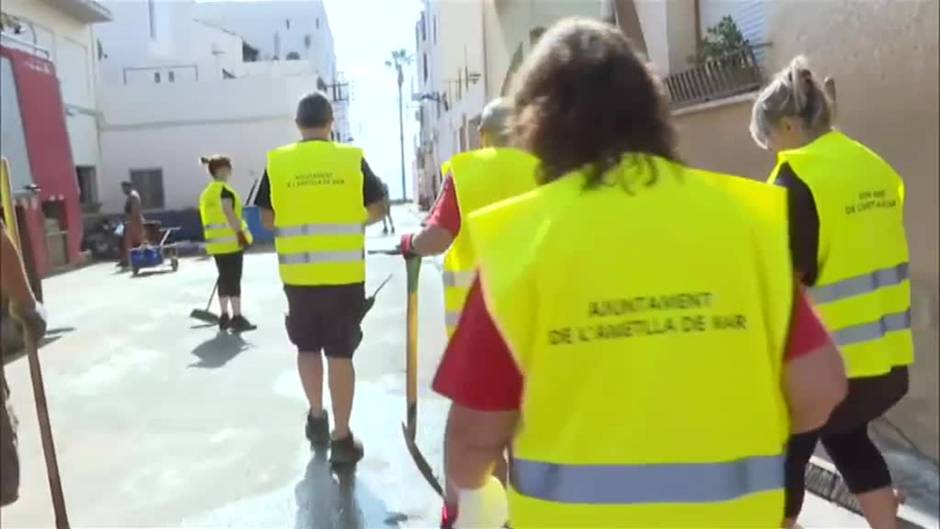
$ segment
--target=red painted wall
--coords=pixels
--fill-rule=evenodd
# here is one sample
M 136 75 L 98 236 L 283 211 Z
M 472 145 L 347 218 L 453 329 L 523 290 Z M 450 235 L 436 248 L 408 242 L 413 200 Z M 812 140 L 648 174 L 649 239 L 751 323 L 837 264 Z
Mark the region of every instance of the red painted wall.
M 23 123 L 29 161 L 35 184 L 40 187 L 38 202 L 62 201 L 63 207 L 62 227 L 68 232 L 68 262 L 75 263 L 79 262 L 81 239 L 83 230 L 78 187 L 71 152 L 59 82 L 53 64 L 47 60 L 22 51 L 0 46 L 0 53 L 10 60 L 14 75 Z M 45 276 L 51 269 L 46 243 L 45 230 L 41 206 L 34 199 L 26 210 L 27 225 L 22 228 L 29 231 L 36 269 L 40 276 Z

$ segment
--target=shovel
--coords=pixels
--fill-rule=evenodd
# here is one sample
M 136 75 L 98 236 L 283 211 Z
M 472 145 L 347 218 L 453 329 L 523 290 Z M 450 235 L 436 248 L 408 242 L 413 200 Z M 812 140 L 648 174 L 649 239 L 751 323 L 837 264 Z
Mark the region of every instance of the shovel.
M 430 465 L 416 444 L 417 416 L 417 373 L 418 315 L 418 282 L 421 263 L 421 256 L 405 256 L 407 292 L 406 340 L 406 422 L 402 424 L 402 431 L 407 449 L 419 471 L 426 481 L 440 497 L 444 499 L 444 490 Z M 369 251 L 373 254 L 401 255 L 400 250 Z

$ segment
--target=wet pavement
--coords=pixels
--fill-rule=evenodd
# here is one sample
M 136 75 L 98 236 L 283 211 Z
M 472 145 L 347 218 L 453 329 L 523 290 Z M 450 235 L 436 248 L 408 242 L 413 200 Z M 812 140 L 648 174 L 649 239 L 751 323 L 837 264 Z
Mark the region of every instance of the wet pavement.
M 43 284 L 52 327 L 60 330 L 40 351 L 69 514 L 74 527 L 157 527 L 343 528 L 436 527 L 441 502 L 417 472 L 403 442 L 400 424 L 405 415 L 404 389 L 405 277 L 402 259 L 393 256 L 368 256 L 368 291 L 393 274 L 364 323 L 364 339 L 356 357 L 358 380 L 352 428 L 365 443 L 366 455 L 354 475 L 332 473 L 323 458 L 311 453 L 303 436 L 306 405 L 295 367 L 295 356 L 282 325 L 286 304 L 277 276 L 276 257 L 271 252 L 247 255 L 243 287 L 245 312 L 260 328 L 238 339 L 188 318 L 191 309 L 204 307 L 215 278 L 215 265 L 208 259 L 183 259 L 178 273 L 156 273 L 137 278 L 117 273 L 111 265 L 98 265 L 47 279 Z M 425 261 L 420 284 L 419 399 L 418 443 L 433 467 L 440 472 L 442 434 L 447 402 L 428 389 L 445 341 L 439 261 Z M 23 472 L 20 501 L 2 511 L 3 528 L 51 527 L 53 522 L 26 360 L 20 357 L 5 366 L 14 406 L 20 418 L 20 447 Z M 806 527 L 865 527 L 863 519 L 817 498 L 809 496 L 800 522 Z M 419 219 L 405 206 L 395 210 L 396 226 L 402 231 L 416 231 Z M 381 226 L 369 228 L 369 249 L 393 248 L 398 238 L 381 236 Z

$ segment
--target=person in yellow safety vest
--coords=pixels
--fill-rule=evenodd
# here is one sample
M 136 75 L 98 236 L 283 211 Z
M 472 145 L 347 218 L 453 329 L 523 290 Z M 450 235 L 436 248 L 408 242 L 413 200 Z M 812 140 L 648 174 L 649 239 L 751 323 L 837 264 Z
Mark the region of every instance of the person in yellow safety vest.
M 257 328 L 242 314 L 241 299 L 241 283 L 244 255 L 244 250 L 252 244 L 253 238 L 243 217 L 243 203 L 238 193 L 228 182 L 232 172 L 231 160 L 226 155 L 203 156 L 200 160 L 207 168 L 212 180 L 200 195 L 199 206 L 206 244 L 206 252 L 213 257 L 218 270 L 217 289 L 220 311 L 219 327 L 221 331 L 245 332 Z
M 445 323 L 448 335 L 453 335 L 476 267 L 475 254 L 468 230 L 461 230 L 461 221 L 473 212 L 494 203 L 535 188 L 535 169 L 538 161 L 531 154 L 508 146 L 507 118 L 512 114 L 512 108 L 508 101 L 500 98 L 489 103 L 482 111 L 479 129 L 482 148 L 457 154 L 442 165 L 442 172 L 445 176 L 441 193 L 421 232 L 403 235 L 401 245 L 404 252 L 425 256 L 447 252 L 444 259 L 443 276 L 445 299 Z
M 661 85 L 617 27 L 593 20 L 565 19 L 548 30 L 522 65 L 514 84 L 513 141 L 540 158 L 539 188 L 473 213 L 468 221 L 480 271 L 434 381 L 434 389 L 454 401 L 448 416 L 446 453 L 448 478 L 459 488 L 456 527 L 499 527 L 508 502 L 490 471 L 508 441 L 512 443 L 508 514 L 511 527 L 779 527 L 784 517 L 784 453 L 789 433 L 817 429 L 844 395 L 847 382 L 839 353 L 792 277 L 787 235 L 785 191 L 750 180 L 691 168 L 678 162 L 671 123 Z
M 329 450 L 332 464 L 356 464 L 365 454 L 361 443 L 349 429 L 355 386 L 355 373 L 352 357 L 363 337 L 360 324 L 366 310 L 364 285 L 365 277 L 364 230 L 366 225 L 380 221 L 386 210 L 382 183 L 367 164 L 360 149 L 331 141 L 333 109 L 328 97 L 321 92 L 312 92 L 298 102 L 296 121 L 302 141 L 274 149 L 268 153 L 267 169 L 260 182 L 254 204 L 260 208 L 263 225 L 274 231 L 280 275 L 288 303 L 288 314 L 285 322 L 288 335 L 298 352 L 298 370 L 309 405 L 304 433 L 316 451 Z M 334 426 L 331 434 L 328 415 L 323 407 L 323 367 L 321 354 L 327 357 Z
M 456 155 L 442 165 L 442 173 L 446 175 L 441 192 L 422 230 L 418 233 L 402 235 L 401 246 L 403 253 L 427 256 L 446 252 L 443 269 L 445 323 L 449 337 L 457 326 L 466 297 L 475 274 L 476 259 L 469 231 L 462 228 L 463 220 L 472 213 L 486 206 L 535 188 L 536 158 L 530 154 L 508 146 L 508 119 L 512 113 L 511 102 L 502 98 L 497 98 L 486 105 L 481 113 L 479 129 L 482 148 Z M 456 507 L 455 491 L 448 485 L 447 504 L 443 510 L 444 527 L 448 524 Z M 505 481 L 507 473 L 506 461 L 501 457 L 494 470 L 494 475 Z
M 822 429 L 792 437 L 788 454 L 787 517 L 792 524 L 800 510 L 804 493 L 805 468 L 819 439 L 822 443 L 850 489 L 856 496 L 870 525 L 875 528 L 895 528 L 898 504 L 885 460 L 868 435 L 868 424 L 896 404 L 908 391 L 908 365 L 913 362 L 908 246 L 903 222 L 904 184 L 900 176 L 876 153 L 832 127 L 832 103 L 801 56 L 797 58 L 766 87 L 754 104 L 751 131 L 757 144 L 777 152 L 778 163 L 769 180 L 789 190 L 790 242 L 795 270 L 800 281 L 805 285 L 842 354 L 850 381 L 847 396 Z

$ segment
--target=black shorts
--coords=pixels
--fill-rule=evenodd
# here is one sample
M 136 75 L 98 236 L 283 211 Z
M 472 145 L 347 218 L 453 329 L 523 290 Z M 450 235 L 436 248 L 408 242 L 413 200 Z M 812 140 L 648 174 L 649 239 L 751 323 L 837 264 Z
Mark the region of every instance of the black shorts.
M 361 322 L 365 299 L 364 284 L 349 284 L 351 285 L 299 286 L 285 285 L 284 289 L 288 300 L 289 312 L 285 322 L 290 341 L 303 353 L 323 353 L 330 358 L 352 358 L 354 352 L 362 340 Z

